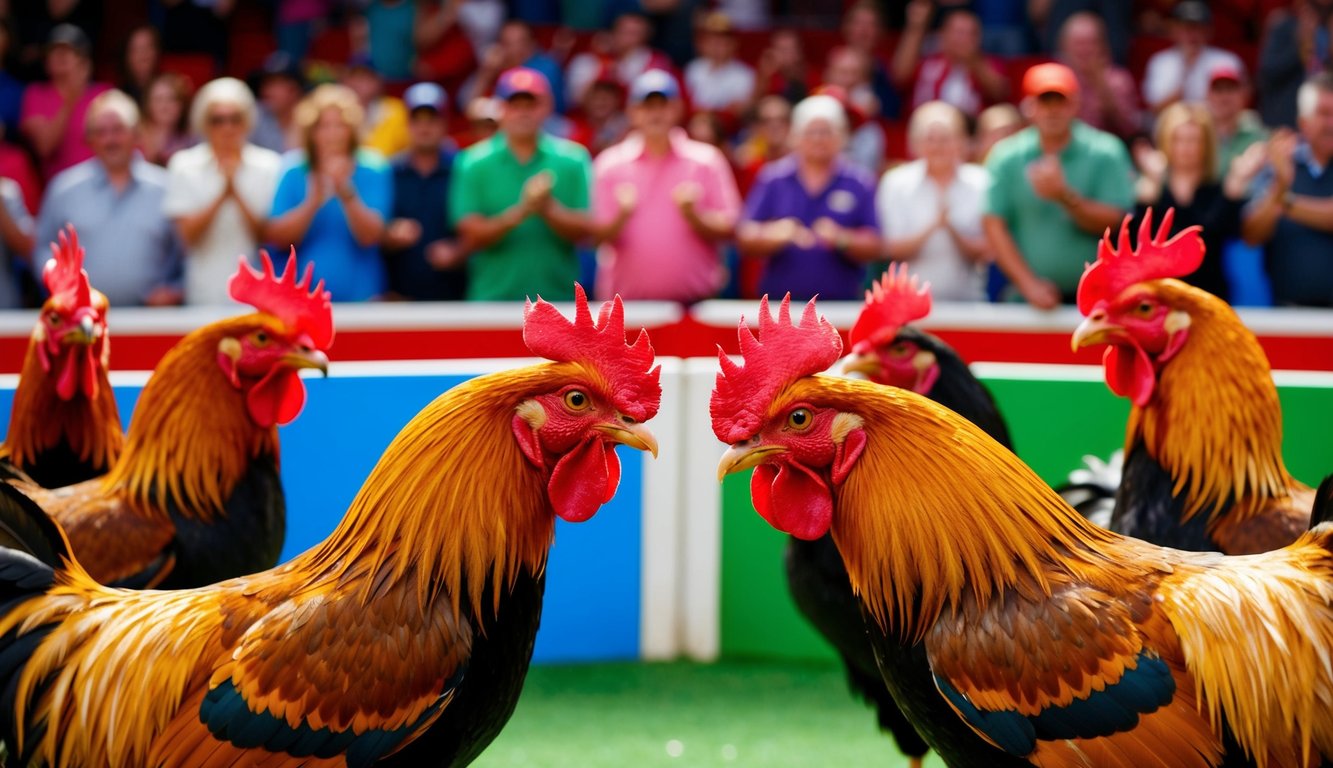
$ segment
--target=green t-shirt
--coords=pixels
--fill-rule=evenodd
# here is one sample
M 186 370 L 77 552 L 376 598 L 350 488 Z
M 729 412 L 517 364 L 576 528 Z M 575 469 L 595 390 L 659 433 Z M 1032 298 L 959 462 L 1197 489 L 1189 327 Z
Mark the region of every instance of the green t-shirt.
M 531 177 L 548 169 L 554 177 L 552 197 L 563 206 L 575 210 L 588 210 L 591 167 L 588 152 L 579 144 L 543 134 L 539 138 L 536 151 L 527 164 L 520 163 L 510 150 L 502 132 L 461 152 L 455 162 L 449 193 L 450 219 L 455 223 L 471 213 L 493 218 L 519 201 L 524 183 Z M 573 285 L 579 274 L 575 244 L 558 236 L 540 216 L 531 215 L 496 243 L 471 255 L 468 262 L 467 300 L 498 301 L 541 297 L 552 301 L 573 300 Z
M 985 201 L 985 213 L 998 216 L 1005 221 L 1019 250 L 1034 273 L 1051 281 L 1068 297 L 1075 292 L 1086 262 L 1095 260 L 1099 236 L 1082 230 L 1058 202 L 1038 198 L 1033 191 L 1027 173 L 1028 165 L 1042 156 L 1036 129 L 1029 127 L 997 144 L 990 153 L 986 165 L 991 177 Z M 1129 157 L 1122 142 L 1115 136 L 1075 121 L 1072 127 L 1070 140 L 1059 156 L 1067 186 L 1082 197 L 1130 211 L 1133 204 L 1133 173 Z
M 1217 149 L 1217 179 L 1224 179 L 1230 167 L 1232 161 L 1254 143 L 1267 140 L 1269 134 L 1256 113 L 1251 110 L 1245 110 L 1240 117 L 1235 134 L 1226 139 L 1219 138 Z

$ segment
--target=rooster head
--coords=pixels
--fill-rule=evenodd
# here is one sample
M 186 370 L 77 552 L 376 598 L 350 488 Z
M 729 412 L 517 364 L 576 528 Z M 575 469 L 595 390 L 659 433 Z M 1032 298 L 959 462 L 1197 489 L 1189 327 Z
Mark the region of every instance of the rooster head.
M 928 283 L 920 284 L 915 276 L 909 277 L 905 264 L 899 263 L 889 267 L 885 275 L 866 292 L 865 304 L 850 334 L 852 353 L 841 365 L 842 374 L 859 374 L 878 384 L 894 386 L 927 395 L 939 377 L 940 369 L 936 354 L 925 343 L 924 337 L 908 328 L 907 324 L 926 317 L 931 310 L 931 296 Z
M 646 332 L 641 330 L 634 344 L 627 344 L 622 303 L 618 296 L 603 305 L 595 321 L 581 286 L 576 285 L 575 317 L 571 323 L 553 305 L 541 299 L 525 306 L 524 341 L 532 352 L 555 362 L 544 382 L 544 391 L 532 394 L 518 405 L 510 426 L 526 459 L 546 475 L 547 495 L 557 515 L 570 522 L 584 522 L 615 495 L 620 476 L 620 465 L 613 448 L 618 443 L 657 454 L 657 442 L 644 423 L 656 415 L 660 400 L 660 367 L 653 367 L 654 353 Z
M 50 296 L 44 304 L 33 336 L 34 348 L 42 368 L 54 379 L 57 396 L 66 401 L 80 395 L 91 400 L 97 397 L 99 384 L 109 364 L 109 342 L 106 323 L 106 315 L 109 304 L 105 296 L 92 288 L 83 266 L 85 251 L 79 244 L 75 228 L 71 225 L 58 234 L 58 243 L 51 243 L 52 258 L 46 263 L 42 277 Z
M 1168 239 L 1174 211 L 1168 210 L 1155 237 L 1152 233 L 1152 210 L 1144 217 L 1136 250 L 1129 246 L 1129 216 L 1121 227 L 1118 249 L 1112 245 L 1109 228 L 1100 244 L 1096 261 L 1087 267 L 1078 287 L 1078 308 L 1086 316 L 1072 337 L 1073 349 L 1098 344 L 1108 345 L 1103 358 L 1106 381 L 1111 390 L 1142 408 L 1152 399 L 1161 368 L 1179 352 L 1189 337 L 1191 318 L 1182 299 L 1195 290 L 1174 279 L 1196 271 L 1204 258 L 1204 244 L 1197 227 L 1191 227 Z
M 217 346 L 217 362 L 232 386 L 244 392 L 250 417 L 264 428 L 289 423 L 299 415 L 305 400 L 305 388 L 298 375 L 300 368 L 315 368 L 327 375 L 328 361 L 326 351 L 332 344 L 334 332 L 330 293 L 324 289 L 322 280 L 312 288 L 313 264 L 309 264 L 301 281 L 296 281 L 296 254 L 292 248 L 284 271 L 277 275 L 269 255 L 261 251 L 262 271 L 252 269 L 244 257 L 240 258 L 238 270 L 228 282 L 232 299 L 253 305 L 260 312 L 225 323 L 225 332 Z
M 841 485 L 863 452 L 867 440 L 860 416 L 817 401 L 817 388 L 802 385 L 837 360 L 843 347 L 837 330 L 817 313 L 813 299 L 806 307 L 798 324 L 792 324 L 789 296 L 782 301 L 776 321 L 771 317 L 766 296 L 761 301 L 757 337 L 741 319 L 739 331 L 743 365 L 719 352 L 721 368 L 710 403 L 713 430 L 720 440 L 730 445 L 719 466 L 719 477 L 753 467 L 750 492 L 757 511 L 775 528 L 803 539 L 816 539 L 827 533 L 832 521 L 834 490 Z

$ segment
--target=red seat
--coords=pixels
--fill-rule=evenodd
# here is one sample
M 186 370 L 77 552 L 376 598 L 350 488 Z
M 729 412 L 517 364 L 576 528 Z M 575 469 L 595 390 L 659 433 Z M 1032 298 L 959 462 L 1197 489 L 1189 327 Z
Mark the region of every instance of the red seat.
M 351 57 L 352 49 L 352 44 L 349 30 L 344 26 L 327 28 L 312 41 L 307 57 L 309 59 L 342 65 Z
M 212 55 L 201 53 L 181 53 L 165 52 L 161 55 L 160 66 L 162 71 L 181 75 L 190 83 L 191 91 L 196 90 L 201 86 L 214 78 L 216 74 L 216 63 Z

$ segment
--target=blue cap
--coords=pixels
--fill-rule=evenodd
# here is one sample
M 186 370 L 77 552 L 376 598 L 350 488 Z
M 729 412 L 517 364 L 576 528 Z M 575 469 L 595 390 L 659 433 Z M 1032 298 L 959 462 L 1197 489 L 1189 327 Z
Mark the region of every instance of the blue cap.
M 651 69 L 642 73 L 634 79 L 630 89 L 629 98 L 630 103 L 639 104 L 652 95 L 660 95 L 669 100 L 679 98 L 680 94 L 679 87 L 675 78 L 669 72 L 659 69 Z
M 421 108 L 429 108 L 440 114 L 444 114 L 448 102 L 447 95 L 444 89 L 435 83 L 431 82 L 419 82 L 409 87 L 403 94 L 403 101 L 409 113 Z
M 537 70 L 525 67 L 516 67 L 504 71 L 498 78 L 494 92 L 496 97 L 503 100 L 507 100 L 519 94 L 528 94 L 534 96 L 550 96 L 550 85 L 544 74 Z

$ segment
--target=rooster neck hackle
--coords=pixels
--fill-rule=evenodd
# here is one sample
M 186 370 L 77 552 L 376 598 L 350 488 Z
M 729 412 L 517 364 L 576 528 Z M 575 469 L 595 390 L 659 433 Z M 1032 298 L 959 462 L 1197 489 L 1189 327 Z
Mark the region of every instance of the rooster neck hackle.
M 1257 513 L 1268 499 L 1287 497 L 1290 478 L 1283 462 L 1281 408 L 1267 359 L 1256 339 L 1225 302 L 1174 280 L 1158 282 L 1162 294 L 1175 306 L 1185 309 L 1190 316 L 1189 337 L 1174 358 L 1159 371 L 1156 394 L 1144 408 L 1132 408 L 1126 435 L 1126 454 L 1139 441 L 1174 480 L 1173 494 L 1186 496 L 1184 520 L 1202 511 L 1215 517 L 1230 500 L 1236 502 L 1227 516 L 1238 523 Z
M 188 334 L 164 356 L 141 393 L 127 436 L 124 454 L 104 479 L 104 487 L 110 492 L 123 494 L 132 507 L 144 514 L 162 514 L 162 506 L 171 503 L 182 516 L 207 522 L 222 514 L 228 498 L 254 459 L 267 454 L 277 460 L 279 453 L 277 429 L 261 427 L 252 420 L 246 407 L 244 393 L 231 385 L 216 361 L 219 341 L 228 336 L 238 336 L 273 320 L 264 315 L 249 315 L 217 322 Z
M 302 556 L 303 568 L 321 578 L 344 579 L 368 571 L 373 577 L 360 580 L 363 600 L 369 600 L 374 589 L 389 589 L 411 578 L 423 607 L 442 594 L 459 611 L 465 599 L 477 621 L 498 610 L 499 600 L 523 570 L 535 574 L 543 570 L 554 532 L 554 513 L 547 498 L 544 474 L 525 459 L 510 427 L 518 405 L 532 395 L 557 389 L 573 370 L 586 380 L 586 371 L 576 364 L 549 363 L 472 379 L 442 394 L 402 429 L 369 475 L 339 526 L 321 545 Z M 482 605 L 487 585 L 492 587 L 493 606 Z
M 788 396 L 860 415 L 864 420 L 868 446 L 835 496 L 832 532 L 845 561 L 852 585 L 881 628 L 913 641 L 920 640 L 945 610 L 954 610 L 968 593 L 983 608 L 1012 588 L 1029 583 L 1049 594 L 1054 574 L 1118 573 L 1119 566 L 1100 551 L 1119 537 L 1087 522 L 1069 507 L 1019 459 L 965 419 L 917 394 L 887 387 L 820 376 L 794 384 Z
M 19 385 L 15 392 L 8 433 L 0 452 L 7 453 L 11 462 L 21 468 L 29 465 L 44 451 L 57 447 L 63 438 L 78 458 L 94 466 L 110 467 L 121 454 L 124 438 L 121 431 L 117 405 L 105 368 L 98 366 L 98 395 L 92 401 L 79 395 L 68 401 L 61 400 L 55 390 L 54 378 L 43 369 L 35 347 L 40 343 L 35 333 L 29 343 Z

